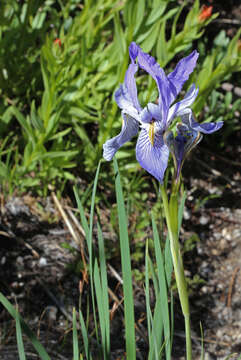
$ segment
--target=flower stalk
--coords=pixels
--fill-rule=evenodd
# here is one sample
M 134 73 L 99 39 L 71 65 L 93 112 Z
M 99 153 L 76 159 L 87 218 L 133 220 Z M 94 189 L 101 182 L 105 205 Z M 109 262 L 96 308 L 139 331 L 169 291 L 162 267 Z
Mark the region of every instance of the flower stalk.
M 173 183 L 173 187 L 171 196 L 169 202 L 165 187 L 162 185 L 160 186 L 164 209 L 165 216 L 169 235 L 170 242 L 170 246 L 173 262 L 174 270 L 178 291 L 181 307 L 184 316 L 185 322 L 186 344 L 186 360 L 192 360 L 191 330 L 190 332 L 190 314 L 188 296 L 187 286 L 180 247 L 179 241 L 178 230 L 178 197 L 180 181 Z

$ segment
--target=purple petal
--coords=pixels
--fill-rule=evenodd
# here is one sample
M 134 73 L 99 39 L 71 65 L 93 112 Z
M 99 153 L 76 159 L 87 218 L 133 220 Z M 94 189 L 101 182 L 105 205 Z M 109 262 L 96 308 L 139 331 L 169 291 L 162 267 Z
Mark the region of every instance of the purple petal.
M 175 117 L 184 114 L 182 113 L 187 111 L 187 107 L 188 109 L 192 104 L 196 98 L 198 94 L 198 88 L 195 87 L 195 84 L 193 84 L 190 89 L 186 94 L 183 100 L 180 101 L 175 104 L 169 109 L 167 121 L 167 127 L 169 126 L 174 118 Z
M 142 50 L 139 46 L 138 48 L 138 60 L 139 66 L 152 76 L 155 80 L 156 77 L 160 77 L 160 78 L 164 75 L 165 77 L 165 75 L 164 71 L 156 61 L 155 58 L 148 54 L 142 51 Z
M 140 116 L 140 122 L 145 124 L 149 124 L 152 120 L 152 115 L 147 106 L 141 111 Z
M 151 144 L 148 133 L 145 129 L 142 129 L 139 135 L 136 147 L 136 157 L 141 166 L 147 171 L 155 177 L 158 181 L 162 182 L 163 180 L 165 171 L 167 167 L 168 162 L 169 152 L 167 145 L 164 143 L 162 134 L 155 134 L 154 145 Z
M 139 116 L 138 111 L 133 104 L 127 89 L 125 86 L 126 85 L 120 85 L 119 89 L 117 90 L 116 91 L 114 95 L 117 105 L 126 113 L 137 120 L 139 119 Z
M 168 75 L 168 79 L 170 83 L 171 91 L 171 102 L 173 102 L 181 90 L 184 83 L 188 80 L 189 76 L 193 71 L 196 65 L 197 59 L 199 55 L 197 51 L 195 49 L 191 54 L 184 58 L 179 61 L 175 68 L 173 72 L 172 72 Z
M 219 130 L 223 125 L 223 121 L 218 122 L 216 123 L 212 122 L 208 123 L 200 124 L 196 122 L 195 121 L 193 117 L 192 116 L 191 127 L 193 130 L 201 132 L 205 134 L 210 134 L 214 132 Z
M 135 61 L 138 55 L 139 47 L 135 42 L 132 42 L 129 47 L 129 54 L 132 62 L 136 62 Z
M 201 124 L 195 121 L 193 116 L 191 112 L 181 115 L 183 123 L 187 125 L 192 130 L 206 134 L 210 134 L 214 132 L 219 130 L 223 125 L 223 123 L 222 121 L 215 123 L 213 122 Z
M 125 143 L 131 140 L 131 138 L 137 134 L 138 132 L 139 127 L 139 123 L 133 118 L 127 114 L 126 115 L 123 111 L 122 113 L 123 121 L 122 128 L 121 132 L 115 137 L 111 139 L 107 140 L 103 146 L 103 157 L 108 161 L 110 161 L 113 157 L 119 148 Z
M 153 57 L 148 54 L 143 52 L 140 47 L 137 48 L 139 49 L 138 56 L 138 60 L 139 66 L 152 76 L 153 78 L 156 82 L 158 87 L 159 95 L 159 102 L 160 112 L 163 123 L 166 123 L 167 114 L 169 107 L 171 103 L 171 99 L 170 94 L 171 94 L 169 81 L 168 80 L 163 70 L 156 61 Z
M 140 105 L 138 100 L 136 83 L 135 78 L 135 74 L 138 70 L 138 66 L 135 62 L 136 56 L 137 58 L 138 49 L 137 45 L 135 43 L 131 43 L 130 47 L 129 48 L 129 52 L 131 60 L 131 63 L 128 68 L 126 72 L 125 77 L 124 84 L 120 86 L 118 90 L 115 93 L 115 99 L 119 107 L 124 110 L 128 113 L 127 107 L 130 108 L 134 108 L 138 113 L 142 109 Z M 132 110 L 132 114 L 133 116 L 133 112 Z
M 158 124 L 159 129 L 160 128 L 163 128 L 162 119 L 160 111 L 160 107 L 157 105 L 152 103 L 148 103 L 146 107 L 141 111 L 140 116 L 140 122 L 145 124 L 149 124 L 154 120 L 156 124 Z
M 147 106 L 147 108 L 153 119 L 154 118 L 157 122 L 161 122 L 162 120 L 161 112 L 160 111 L 160 107 L 157 105 L 152 103 L 148 103 Z
M 179 177 L 181 169 L 184 156 L 184 150 L 186 139 L 185 137 L 179 135 L 179 134 L 174 138 L 173 134 L 171 131 L 169 131 L 164 134 L 165 142 L 173 156 L 176 173 L 177 178 Z
M 129 52 L 131 60 L 131 63 L 128 68 L 125 75 L 125 80 L 124 82 L 131 101 L 134 107 L 139 111 L 141 110 L 141 107 L 138 100 L 136 83 L 135 78 L 135 74 L 138 70 L 138 66 L 135 62 L 136 56 L 137 58 L 138 49 L 136 44 L 132 42 L 129 48 Z

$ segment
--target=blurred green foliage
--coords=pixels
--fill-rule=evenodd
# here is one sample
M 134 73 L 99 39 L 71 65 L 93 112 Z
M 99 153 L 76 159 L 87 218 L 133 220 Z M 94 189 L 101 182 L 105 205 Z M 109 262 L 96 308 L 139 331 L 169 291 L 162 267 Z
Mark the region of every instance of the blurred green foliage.
M 152 53 L 163 67 L 169 63 L 174 66 L 179 57 L 189 54 L 194 45 L 194 41 L 198 41 L 202 61 L 188 83 L 194 80 L 200 89 L 200 94 L 194 106 L 195 113 L 202 113 L 205 105 L 221 82 L 240 69 L 241 63 L 238 41 L 241 31 L 231 40 L 222 34 L 217 38 L 213 48 L 207 52 L 207 45 L 202 41 L 205 28 L 219 14 L 215 14 L 201 22 L 199 18 L 201 10 L 199 1 L 195 1 L 192 7 L 184 1 L 181 6 L 175 0 L 134 1 L 94 0 L 76 1 L 32 0 L 26 1 L 6 0 L 1 3 L 0 22 L 0 127 L 1 134 L 0 153 L 0 175 L 4 190 L 8 192 L 32 189 L 45 196 L 51 186 L 62 192 L 68 180 L 74 181 L 78 176 L 90 182 L 98 162 L 102 155 L 102 144 L 111 136 L 118 133 L 121 125 L 120 113 L 113 99 L 113 93 L 123 80 L 129 61 L 128 48 L 130 41 L 136 41 L 144 50 Z M 140 166 L 136 163 L 133 148 L 129 149 L 128 144 L 117 155 L 120 160 L 120 167 L 135 176 Z M 157 94 L 155 85 L 153 80 L 142 75 L 137 78 L 141 102 L 156 98 Z M 137 197 L 136 186 L 133 186 L 133 199 Z M 107 172 L 101 175 L 107 179 Z

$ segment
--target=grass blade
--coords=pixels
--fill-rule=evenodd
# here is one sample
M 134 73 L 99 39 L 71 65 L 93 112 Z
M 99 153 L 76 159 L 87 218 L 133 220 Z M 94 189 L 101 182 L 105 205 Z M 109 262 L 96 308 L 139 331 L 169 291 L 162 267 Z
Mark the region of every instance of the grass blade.
M 158 282 L 159 282 L 160 296 L 162 319 L 164 328 L 165 346 L 166 355 L 166 359 L 171 359 L 171 345 L 170 322 L 169 318 L 168 295 L 164 262 L 162 251 L 160 245 L 160 241 L 156 224 L 154 219 L 154 215 L 152 213 L 152 222 L 154 242 L 155 254 L 157 266 Z
M 106 339 L 105 322 L 104 307 L 102 301 L 103 297 L 103 293 L 101 283 L 100 274 L 100 270 L 98 264 L 97 259 L 95 259 L 94 270 L 94 282 L 96 295 L 97 303 L 99 318 L 99 322 L 101 334 L 102 344 L 102 348 L 103 356 L 104 360 L 107 360 L 106 347 Z
M 87 360 L 92 360 L 92 357 L 90 353 L 89 344 L 88 336 L 85 323 L 81 309 L 79 311 L 79 318 L 81 330 L 84 346 L 85 353 L 86 359 Z
M 76 324 L 76 311 L 74 307 L 73 309 L 73 360 L 79 360 L 79 355 L 78 338 Z
M 105 325 L 105 338 L 107 358 L 109 356 L 110 352 L 110 326 L 109 307 L 108 288 L 107 275 L 107 271 L 105 254 L 104 243 L 102 232 L 99 223 L 97 223 L 98 235 L 99 252 L 100 270 L 101 275 L 102 295 L 102 300 L 104 317 Z
M 17 311 L 6 298 L 1 292 L 0 294 L 0 301 L 3 305 L 8 311 L 12 317 L 16 320 L 17 316 L 20 316 L 19 317 L 19 323 L 22 329 L 28 337 L 42 360 L 51 360 L 49 356 L 44 348 L 33 333 L 25 322 L 20 315 L 20 314 L 17 315 Z
M 149 262 L 148 243 L 148 239 L 146 243 L 145 256 L 145 291 L 146 305 L 147 323 L 148 334 L 149 342 L 150 344 L 151 334 L 151 320 L 150 304 L 150 300 L 149 281 Z
M 16 314 L 16 334 L 18 350 L 19 358 L 21 360 L 26 360 L 24 348 L 22 336 L 22 332 L 20 322 L 19 313 L 17 309 Z
M 89 226 L 85 216 L 83 207 L 76 188 L 74 188 L 74 191 L 79 211 L 80 211 L 81 218 L 81 222 L 85 232 L 88 250 L 89 260 L 89 272 L 90 278 L 91 296 L 92 300 L 93 312 L 97 342 L 99 342 L 98 327 L 96 316 L 96 308 L 94 290 L 93 271 L 94 273 L 93 258 L 93 250 L 92 237 L 93 225 L 94 213 L 95 199 L 98 180 L 100 169 L 101 161 L 100 161 L 97 168 L 93 186 L 91 201 L 90 217 L 90 221 Z
M 122 272 L 123 280 L 124 302 L 125 326 L 126 355 L 126 360 L 131 360 L 136 359 L 136 350 L 135 331 L 134 308 L 133 294 L 131 265 L 130 252 L 127 222 L 122 189 L 120 175 L 118 168 L 117 160 L 114 157 L 115 182 L 117 201 L 119 228 L 120 244 L 121 256 Z
M 150 269 L 154 287 L 156 300 L 152 324 L 152 331 L 150 341 L 149 340 L 150 346 L 149 355 L 148 359 L 151 360 L 156 359 L 154 360 L 159 360 L 160 356 L 159 355 L 160 349 L 162 349 L 163 337 L 163 321 L 161 307 L 161 294 L 158 281 L 154 267 L 154 266 L 150 258 L 149 259 Z

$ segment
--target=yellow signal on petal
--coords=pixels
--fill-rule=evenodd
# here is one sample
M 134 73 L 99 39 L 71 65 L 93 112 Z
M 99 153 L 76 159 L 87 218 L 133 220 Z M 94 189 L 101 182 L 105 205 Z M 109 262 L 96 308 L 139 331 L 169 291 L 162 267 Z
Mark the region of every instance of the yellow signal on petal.
M 152 146 L 154 146 L 154 139 L 155 133 L 154 128 L 155 124 L 153 120 L 150 124 L 149 131 L 149 138 Z

